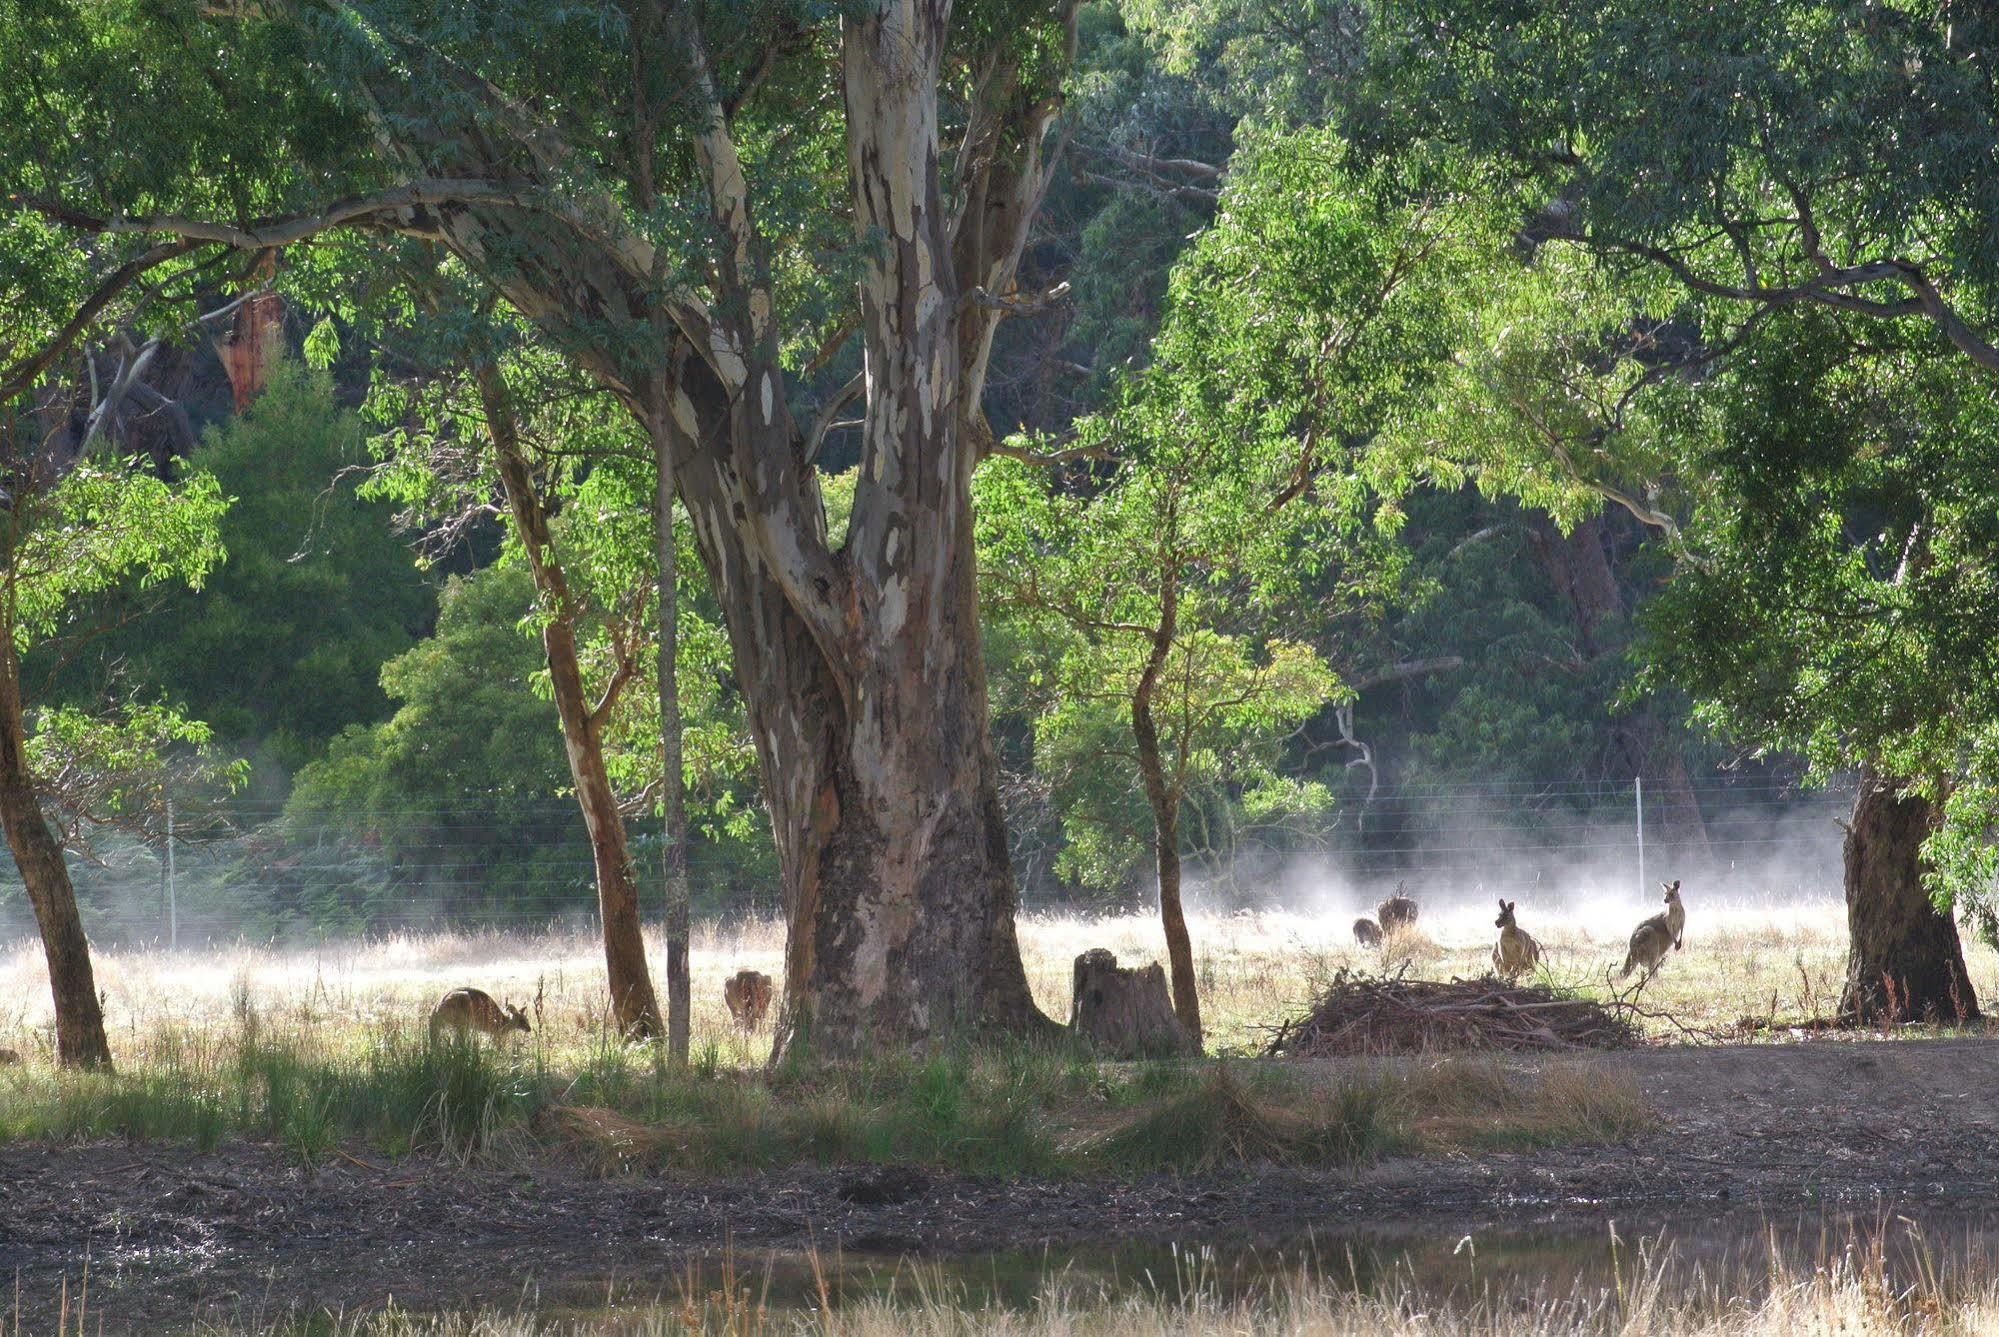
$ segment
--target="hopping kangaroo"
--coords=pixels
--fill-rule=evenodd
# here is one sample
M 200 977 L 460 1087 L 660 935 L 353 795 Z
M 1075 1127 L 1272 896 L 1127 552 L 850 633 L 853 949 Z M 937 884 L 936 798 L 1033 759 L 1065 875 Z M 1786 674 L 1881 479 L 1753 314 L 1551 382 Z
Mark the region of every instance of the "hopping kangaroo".
M 1491 956 L 1495 974 L 1508 980 L 1513 980 L 1538 966 L 1540 959 L 1540 947 L 1535 938 L 1517 926 L 1515 919 L 1516 903 L 1500 899 L 1498 916 L 1494 924 L 1501 931 Z
M 754 1031 L 759 1027 L 771 1003 L 774 990 L 770 976 L 745 968 L 726 981 L 724 987 L 725 1002 L 737 1026 L 744 1031 Z
M 432 1011 L 429 1020 L 430 1033 L 436 1038 L 446 1027 L 461 1035 L 470 1030 L 478 1030 L 497 1039 L 511 1032 L 531 1033 L 531 1028 L 521 1008 L 503 1005 L 482 990 L 470 987 L 455 989 L 445 995 Z
M 1676 950 L 1682 946 L 1685 914 L 1679 891 L 1680 883 L 1676 880 L 1670 883 L 1662 883 L 1666 910 L 1643 921 L 1631 935 L 1628 956 L 1617 978 L 1627 978 L 1634 969 L 1644 967 L 1646 980 L 1655 973 L 1669 948 Z

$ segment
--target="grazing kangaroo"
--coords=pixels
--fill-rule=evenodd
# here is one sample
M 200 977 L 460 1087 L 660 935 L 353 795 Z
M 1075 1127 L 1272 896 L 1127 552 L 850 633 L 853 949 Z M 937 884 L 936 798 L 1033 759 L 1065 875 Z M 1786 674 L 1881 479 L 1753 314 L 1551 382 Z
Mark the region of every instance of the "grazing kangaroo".
M 1398 884 L 1396 893 L 1380 903 L 1377 909 L 1377 919 L 1381 930 L 1386 933 L 1413 926 L 1418 916 L 1419 908 L 1414 900 L 1402 894 L 1402 886 Z
M 446 994 L 432 1011 L 429 1020 L 430 1033 L 436 1038 L 447 1027 L 461 1035 L 470 1030 L 478 1030 L 497 1039 L 511 1032 L 531 1033 L 531 1028 L 521 1008 L 503 1005 L 482 990 L 470 987 L 455 989 Z
M 1535 938 L 1517 926 L 1515 916 L 1516 903 L 1500 899 L 1498 916 L 1494 924 L 1501 931 L 1491 956 L 1495 974 L 1510 981 L 1537 967 L 1540 961 L 1540 946 Z
M 1632 934 L 1627 958 L 1617 978 L 1627 978 L 1635 968 L 1644 967 L 1646 980 L 1655 973 L 1669 948 L 1675 950 L 1682 947 L 1685 913 L 1679 894 L 1680 882 L 1676 880 L 1670 883 L 1662 883 L 1666 910 L 1643 921 Z
M 1353 934 L 1359 945 L 1365 948 L 1378 948 L 1382 941 L 1382 931 L 1375 921 L 1366 917 L 1361 917 L 1353 924 Z
M 737 1026 L 746 1032 L 756 1030 L 760 1025 L 771 1003 L 774 990 L 770 976 L 745 968 L 726 981 L 724 987 L 725 1002 Z

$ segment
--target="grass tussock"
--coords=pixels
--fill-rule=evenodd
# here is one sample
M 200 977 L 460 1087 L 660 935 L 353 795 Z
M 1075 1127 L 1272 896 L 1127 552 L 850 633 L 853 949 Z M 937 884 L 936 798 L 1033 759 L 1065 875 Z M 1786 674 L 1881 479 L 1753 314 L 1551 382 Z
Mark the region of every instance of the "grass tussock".
M 1393 1089 L 1396 1121 L 1419 1146 L 1457 1150 L 1617 1143 L 1648 1131 L 1657 1122 L 1654 1112 L 1636 1085 L 1627 1078 L 1571 1061 L 1553 1061 L 1532 1072 L 1522 1072 L 1489 1057 L 1451 1057 L 1406 1069 Z
M 1383 1087 L 1373 1083 L 1344 1082 L 1328 1090 L 1308 1087 L 1269 1070 L 1242 1070 L 1216 1063 L 1199 1081 L 1133 1112 L 1116 1126 L 1085 1140 L 1079 1149 L 1087 1161 L 1121 1171 L 1204 1171 L 1228 1164 L 1252 1163 L 1349 1165 L 1370 1157 L 1392 1140 L 1384 1109 Z
M 1106 1065 L 1069 1046 L 970 1047 L 922 1055 L 884 1053 L 853 1064 L 742 1070 L 712 1060 L 675 1067 L 657 1049 L 606 1041 L 571 1065 L 554 1063 L 547 1049 L 387 1030 L 362 1047 L 327 1048 L 249 1018 L 229 1037 L 169 1042 L 113 1073 L 64 1074 L 42 1064 L 0 1070 L 0 1139 L 57 1141 L 117 1138 L 183 1143 L 207 1150 L 232 1137 L 282 1146 L 308 1164 L 350 1144 L 391 1156 L 428 1152 L 462 1159 L 519 1153 L 560 1153 L 607 1172 L 680 1169 L 714 1174 L 800 1164 L 903 1164 L 990 1176 L 1203 1171 L 1240 1163 L 1351 1166 L 1390 1148 L 1423 1143 L 1463 1145 L 1615 1139 L 1643 1125 L 1613 1084 L 1552 1069 L 1539 1078 L 1498 1073 L 1453 1080 L 1422 1069 L 1304 1073 L 1264 1061 Z

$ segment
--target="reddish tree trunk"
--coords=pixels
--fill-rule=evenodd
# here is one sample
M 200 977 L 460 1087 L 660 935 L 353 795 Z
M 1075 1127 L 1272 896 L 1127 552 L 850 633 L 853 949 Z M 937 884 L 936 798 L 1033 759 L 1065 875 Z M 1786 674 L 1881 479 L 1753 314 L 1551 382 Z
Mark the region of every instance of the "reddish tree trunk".
M 1954 918 L 1935 907 L 1925 887 L 1921 845 L 1935 827 L 1935 811 L 1928 800 L 1905 791 L 1897 782 L 1870 774 L 1864 774 L 1845 843 L 1845 888 L 1849 925 L 1849 965 L 1840 1011 L 1845 1020 L 1862 1023 L 1909 1020 L 1958 1021 L 1980 1017 L 1977 1000 L 1965 968 Z
M 18 659 L 10 637 L 0 648 L 0 821 L 35 914 L 43 944 L 55 1013 L 58 1062 L 65 1067 L 110 1068 L 111 1059 L 88 945 L 61 847 L 42 812 L 40 794 L 27 765 L 24 704 L 20 688 Z
M 561 566 L 552 559 L 547 517 L 520 445 L 516 420 L 498 371 L 489 364 L 477 369 L 477 377 L 503 487 L 537 587 L 548 605 L 543 641 L 572 781 L 592 850 L 612 1015 L 620 1033 L 630 1038 L 661 1037 L 665 1032 L 645 956 L 636 874 L 621 811 L 605 767 L 601 727 L 614 695 L 593 708 L 585 691 L 576 644 L 574 607 Z

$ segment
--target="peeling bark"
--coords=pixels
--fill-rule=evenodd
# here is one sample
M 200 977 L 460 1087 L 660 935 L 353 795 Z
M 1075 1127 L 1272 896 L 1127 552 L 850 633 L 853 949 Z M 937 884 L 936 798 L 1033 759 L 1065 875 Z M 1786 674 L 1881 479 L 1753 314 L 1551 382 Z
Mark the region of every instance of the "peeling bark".
M 1041 145 L 1058 101 L 1010 67 L 997 71 L 958 166 L 955 214 L 942 181 L 937 110 L 949 0 L 877 0 L 843 7 L 841 59 L 852 215 L 868 257 L 859 282 L 868 392 L 861 475 L 845 548 L 830 550 L 818 486 L 791 413 L 755 196 L 708 78 L 697 9 L 679 8 L 647 20 L 644 39 L 678 42 L 689 75 L 687 150 L 706 192 L 712 241 L 704 258 L 713 304 L 661 281 L 666 265 L 611 198 L 582 192 L 566 208 L 513 206 L 494 196 L 411 205 L 391 226 L 444 243 L 623 402 L 655 441 L 671 441 L 678 487 L 725 620 L 759 758 L 783 874 L 789 931 L 780 1049 L 801 1043 L 834 1055 L 882 1041 L 920 1041 L 976 1026 L 1018 1031 L 1052 1026 L 1032 1003 L 1014 932 L 1015 901 L 991 744 L 975 585 L 969 478 L 988 435 L 978 405 L 997 308 L 964 300 L 968 283 L 1005 294 L 1050 174 Z M 410 141 L 411 126 L 385 116 L 379 127 L 415 171 L 510 182 L 523 199 L 562 195 L 581 177 L 559 134 L 466 71 L 446 70 L 457 92 L 485 108 L 486 123 L 447 143 Z M 385 65 L 378 94 L 383 108 L 405 104 L 416 93 Z M 1075 0 L 1049 0 L 1046 14 L 1073 38 Z M 655 330 L 651 354 L 608 331 Z M 679 373 L 673 346 L 690 350 Z

